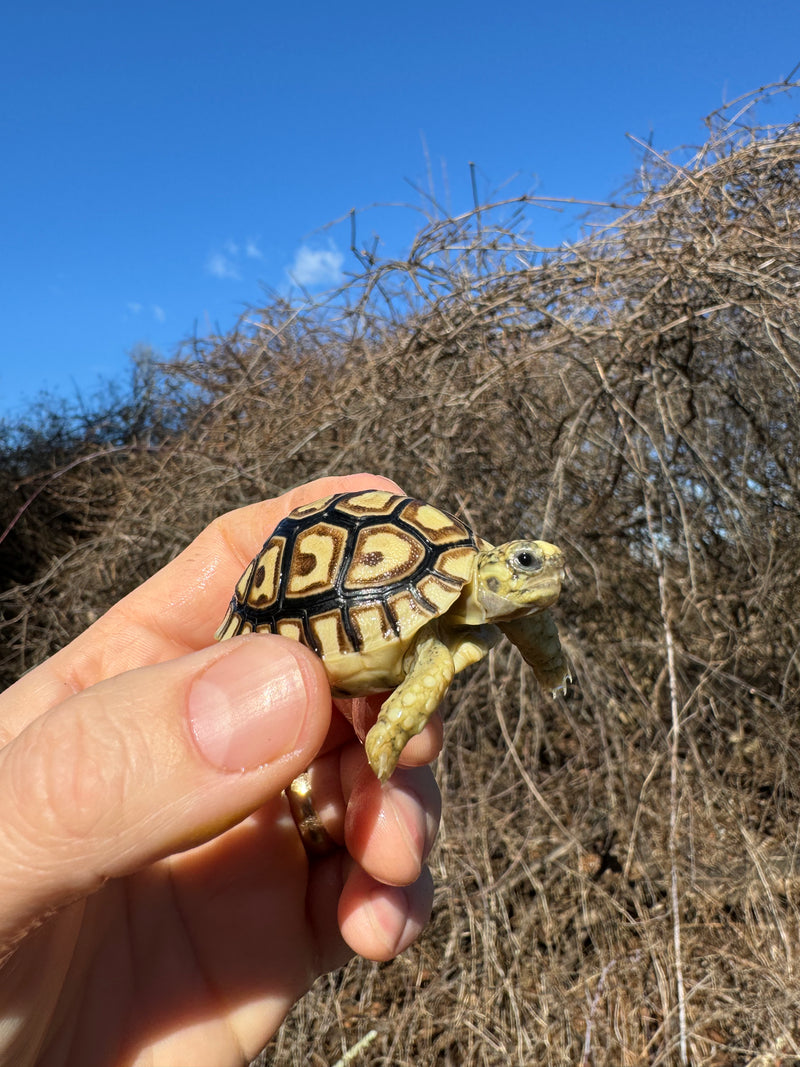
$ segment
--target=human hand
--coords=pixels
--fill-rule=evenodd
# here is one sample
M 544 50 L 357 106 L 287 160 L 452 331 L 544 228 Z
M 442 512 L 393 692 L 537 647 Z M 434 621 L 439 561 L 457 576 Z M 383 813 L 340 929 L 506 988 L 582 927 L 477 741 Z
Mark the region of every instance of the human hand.
M 424 862 L 437 830 L 440 798 L 427 763 L 442 743 L 438 720 L 405 748 L 402 768 L 381 788 L 348 721 L 334 709 L 322 663 L 301 644 L 269 635 L 248 635 L 207 647 L 235 582 L 268 533 L 291 508 L 331 492 L 394 484 L 363 475 L 316 481 L 278 499 L 241 509 L 214 522 L 172 563 L 120 602 L 76 640 L 0 695 L 0 1065 L 132 1065 L 212 1067 L 245 1063 L 262 1048 L 290 1008 L 320 974 L 342 965 L 354 953 L 386 961 L 411 943 L 429 917 L 433 886 Z M 322 859 L 307 857 L 282 791 L 309 765 L 316 807 L 339 848 Z

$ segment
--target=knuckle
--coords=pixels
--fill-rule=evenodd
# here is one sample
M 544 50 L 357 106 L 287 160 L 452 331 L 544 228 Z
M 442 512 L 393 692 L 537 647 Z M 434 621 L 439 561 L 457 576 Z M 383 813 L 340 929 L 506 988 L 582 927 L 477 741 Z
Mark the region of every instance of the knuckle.
M 33 723 L 13 747 L 11 766 L 7 770 L 18 832 L 40 848 L 51 850 L 65 847 L 73 854 L 77 845 L 90 849 L 92 841 L 106 835 L 118 820 L 136 758 L 127 737 L 116 727 L 112 717 L 104 714 L 93 694 L 85 693 L 72 698 L 49 715 Z

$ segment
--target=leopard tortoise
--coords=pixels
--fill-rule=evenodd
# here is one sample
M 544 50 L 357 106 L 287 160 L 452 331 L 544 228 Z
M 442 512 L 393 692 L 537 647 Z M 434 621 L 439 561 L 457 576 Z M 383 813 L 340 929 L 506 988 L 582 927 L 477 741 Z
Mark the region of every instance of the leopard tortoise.
M 441 700 L 456 673 L 483 658 L 504 633 L 519 650 L 542 686 L 557 695 L 571 680 L 550 607 L 558 598 L 564 574 L 564 554 L 544 540 L 517 540 L 495 547 L 477 536 L 463 521 L 424 501 L 380 490 L 339 493 L 295 509 L 278 525 L 237 583 L 228 611 L 215 636 L 219 640 L 254 631 L 282 634 L 304 643 L 321 657 L 335 695 L 355 696 L 392 690 L 364 742 L 369 763 L 381 782 L 392 774 L 407 740 L 421 731 Z

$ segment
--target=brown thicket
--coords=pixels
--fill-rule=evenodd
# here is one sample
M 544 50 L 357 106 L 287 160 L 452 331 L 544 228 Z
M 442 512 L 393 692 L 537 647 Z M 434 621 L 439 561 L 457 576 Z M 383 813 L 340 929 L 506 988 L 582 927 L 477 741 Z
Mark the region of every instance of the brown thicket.
M 325 304 L 272 299 L 227 336 L 198 339 L 166 367 L 140 366 L 137 389 L 109 415 L 8 436 L 0 494 L 2 669 L 6 683 L 40 660 L 173 555 L 217 513 L 323 474 L 372 469 L 462 515 L 489 540 L 541 534 L 565 548 L 572 577 L 556 610 L 577 681 L 568 698 L 550 701 L 508 647 L 456 681 L 446 712 L 446 743 L 436 771 L 444 796 L 443 828 L 432 861 L 438 889 L 431 925 L 416 946 L 388 966 L 357 962 L 315 986 L 262 1056 L 262 1064 L 331 1064 L 373 1027 L 378 1035 L 357 1061 L 373 1065 L 706 1064 L 788 1063 L 800 1056 L 800 512 L 798 508 L 800 404 L 800 124 L 768 129 L 744 125 L 738 106 L 712 117 L 707 144 L 680 164 L 650 153 L 626 201 L 568 248 L 539 250 L 525 236 L 529 197 L 428 221 L 404 262 L 382 262 L 362 253 L 363 271 Z

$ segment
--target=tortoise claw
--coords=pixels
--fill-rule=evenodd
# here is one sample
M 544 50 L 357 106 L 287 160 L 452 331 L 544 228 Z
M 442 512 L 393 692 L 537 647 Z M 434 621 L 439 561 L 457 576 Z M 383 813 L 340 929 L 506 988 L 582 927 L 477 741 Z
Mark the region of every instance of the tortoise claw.
M 554 700 L 558 695 L 566 696 L 568 692 L 568 687 L 574 680 L 571 674 L 567 673 L 561 683 L 552 689 L 551 695 Z

